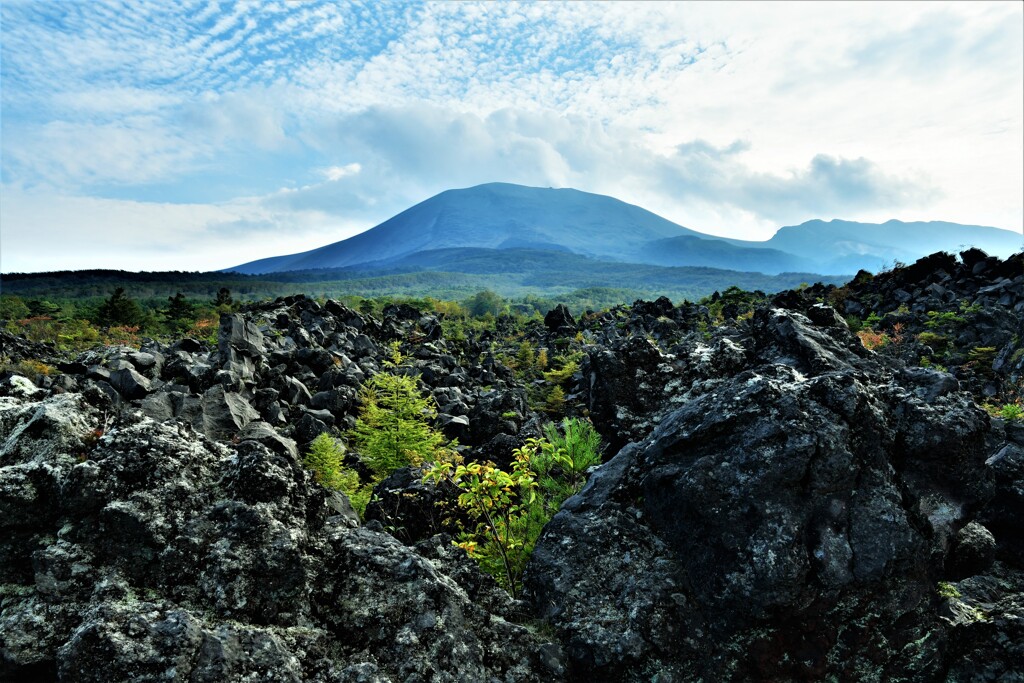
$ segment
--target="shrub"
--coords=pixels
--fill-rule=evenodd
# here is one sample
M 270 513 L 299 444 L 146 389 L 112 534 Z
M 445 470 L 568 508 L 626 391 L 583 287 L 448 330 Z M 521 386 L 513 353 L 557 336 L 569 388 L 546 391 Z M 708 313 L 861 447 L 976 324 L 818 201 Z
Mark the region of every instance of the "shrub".
M 561 386 L 556 385 L 551 390 L 545 400 L 545 410 L 550 413 L 556 414 L 560 414 L 564 411 L 565 399 L 565 392 Z
M 564 357 L 556 357 L 552 362 L 559 367 L 543 372 L 543 376 L 546 381 L 553 384 L 564 385 L 579 369 L 579 361 L 582 357 L 581 352 Z
M 949 341 L 946 336 L 932 332 L 926 331 L 917 335 L 918 341 L 930 347 L 934 350 L 939 353 L 943 352 L 947 348 Z
M 305 464 L 314 474 L 316 481 L 326 488 L 343 492 L 349 499 L 354 509 L 362 516 L 372 494 L 372 484 L 361 484 L 359 473 L 343 464 L 345 449 L 343 445 L 326 433 L 321 433 L 313 441 L 304 459 Z
M 536 508 L 536 480 L 530 467 L 529 454 L 517 451 L 511 472 L 500 470 L 491 463 L 455 464 L 451 462 L 436 463 L 424 476 L 424 480 L 438 484 L 443 480 L 459 489 L 458 505 L 476 524 L 472 529 L 462 532 L 455 544 L 462 548 L 502 585 L 514 598 L 521 589 L 522 575 L 537 538 L 547 520 Z
M 965 318 L 956 314 L 955 312 L 947 312 L 927 311 L 926 315 L 928 319 L 924 324 L 931 329 L 961 325 L 967 322 Z
M 455 544 L 464 549 L 514 597 L 520 592 L 524 568 L 543 528 L 566 499 L 582 488 L 587 468 L 600 461 L 600 438 L 588 422 L 568 419 L 562 422 L 562 433 L 552 424 L 545 430 L 553 439 L 529 439 L 523 447 L 515 451 L 511 471 L 506 472 L 489 463 L 458 464 L 452 458 L 435 463 L 425 474 L 423 480 L 439 484 L 443 481 L 459 489 L 458 505 L 474 522 L 472 528 L 463 530 Z
M 345 448 L 327 433 L 321 433 L 312 442 L 309 450 L 304 459 L 305 464 L 314 474 L 316 481 L 326 488 L 337 490 L 341 489 L 342 470 Z
M 552 454 L 545 462 L 557 467 L 561 473 L 557 479 L 567 487 L 562 500 L 575 493 L 582 487 L 586 471 L 591 467 L 601 463 L 601 436 L 589 421 L 576 418 L 566 418 L 560 423 L 561 430 L 553 423 L 545 424 L 544 433 Z M 546 476 L 550 466 L 542 474 Z M 556 497 L 553 490 L 550 497 Z M 537 467 L 539 473 L 541 468 Z
M 9 372 L 16 373 L 34 380 L 39 376 L 48 376 L 58 373 L 55 367 L 34 359 L 24 359 L 16 362 L 11 362 L 7 360 L 0 361 L 0 372 Z
M 984 409 L 991 415 L 1004 420 L 1011 421 L 1024 420 L 1024 406 L 1017 402 L 1000 405 L 992 404 L 987 404 L 983 405 Z
M 857 332 L 857 335 L 866 349 L 873 350 L 883 348 L 891 342 L 890 338 L 885 333 L 876 331 L 870 328 L 864 328 Z

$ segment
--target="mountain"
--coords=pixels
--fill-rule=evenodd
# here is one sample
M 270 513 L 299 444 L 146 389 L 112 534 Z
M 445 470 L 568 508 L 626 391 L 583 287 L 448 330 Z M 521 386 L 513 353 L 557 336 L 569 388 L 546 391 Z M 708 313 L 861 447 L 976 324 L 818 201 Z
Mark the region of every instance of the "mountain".
M 503 183 L 493 183 L 445 191 L 410 208 L 359 235 L 309 251 L 253 261 L 225 270 L 248 274 L 335 268 L 387 269 L 414 256 L 417 267 L 440 270 L 444 264 L 431 258 L 442 255 L 450 263 L 453 249 L 526 250 L 568 253 L 597 260 L 664 266 L 694 266 L 773 274 L 796 271 L 826 274 L 850 274 L 862 267 L 874 271 L 897 260 L 908 262 L 932 252 L 976 246 L 1003 258 L 1021 249 L 1021 235 L 994 228 L 934 222 L 868 224 L 835 220 L 827 222 L 818 220 L 781 228 L 769 241 L 757 242 L 715 237 L 686 228 L 642 208 L 610 197 L 569 189 L 535 188 Z
M 448 190 L 420 203 L 367 231 L 348 239 L 303 253 L 254 261 L 231 269 L 243 273 L 259 273 L 318 268 L 333 268 L 368 263 L 383 263 L 420 251 L 453 248 L 526 248 L 572 252 L 598 258 L 620 259 L 625 244 L 632 248 L 654 240 L 686 234 L 700 235 L 641 208 L 610 197 L 568 189 L 533 188 L 504 183 L 492 183 L 466 189 Z
M 849 273 L 861 268 L 874 271 L 894 261 L 912 262 L 925 255 L 939 251 L 958 251 L 973 246 L 1000 257 L 1007 257 L 1022 249 L 1022 234 L 990 227 L 936 221 L 924 222 L 907 222 L 892 220 L 879 224 L 839 220 L 812 220 L 797 226 L 782 227 L 766 242 L 730 241 L 737 246 L 772 249 L 788 253 L 807 260 L 806 268 L 824 273 Z

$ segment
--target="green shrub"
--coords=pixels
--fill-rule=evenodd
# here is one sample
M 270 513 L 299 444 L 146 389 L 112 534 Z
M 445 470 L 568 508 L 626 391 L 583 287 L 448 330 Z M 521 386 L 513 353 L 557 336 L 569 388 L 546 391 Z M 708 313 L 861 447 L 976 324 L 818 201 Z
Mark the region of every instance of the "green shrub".
M 1010 421 L 1024 420 L 1024 406 L 1017 402 L 1000 405 L 992 404 L 986 404 L 982 406 L 991 416 Z
M 313 441 L 304 459 L 306 467 L 313 471 L 316 481 L 326 488 L 343 492 L 349 499 L 354 509 L 362 516 L 372 494 L 373 484 L 361 484 L 358 472 L 343 464 L 345 449 L 343 445 L 327 433 L 321 433 Z
M 565 392 L 561 386 L 556 385 L 551 390 L 546 397 L 544 410 L 555 415 L 562 414 L 564 410 L 565 402 Z
M 544 428 L 544 434 L 553 454 L 547 461 L 560 470 L 559 481 L 567 486 L 566 492 L 562 500 L 575 493 L 582 487 L 586 471 L 591 467 L 601 463 L 601 436 L 589 421 L 576 418 L 566 418 L 558 425 L 549 422 Z M 553 490 L 551 497 L 556 497 Z
M 927 311 L 926 315 L 929 319 L 925 322 L 925 326 L 932 329 L 962 325 L 966 322 L 965 318 L 953 312 L 947 312 Z
M 930 347 L 939 353 L 945 351 L 948 345 L 949 341 L 946 336 L 933 332 L 925 331 L 917 335 L 918 341 Z
M 535 474 L 531 471 L 529 454 L 517 450 L 511 473 L 500 470 L 491 463 L 456 464 L 449 461 L 437 463 L 424 475 L 424 480 L 438 484 L 444 480 L 459 489 L 458 506 L 476 523 L 474 527 L 461 533 L 455 544 L 461 548 L 515 598 L 521 589 L 522 576 L 535 543 L 547 519 L 543 515 L 543 508 L 537 505 Z
M 314 474 L 316 481 L 326 488 L 338 491 L 341 487 L 342 471 L 345 448 L 336 440 L 327 433 L 321 433 L 312 442 L 309 450 L 304 459 L 305 464 Z
M 426 471 L 423 480 L 438 484 L 444 481 L 460 490 L 458 505 L 473 522 L 473 526 L 461 532 L 455 544 L 462 548 L 515 597 L 521 589 L 522 575 L 535 544 L 543 528 L 566 499 L 580 490 L 585 482 L 585 470 L 600 461 L 600 438 L 588 422 L 568 419 L 562 422 L 562 433 L 552 424 L 545 431 L 552 439 L 529 439 L 523 447 L 515 451 L 511 471 L 506 472 L 489 463 L 460 464 L 451 459 L 439 461 Z

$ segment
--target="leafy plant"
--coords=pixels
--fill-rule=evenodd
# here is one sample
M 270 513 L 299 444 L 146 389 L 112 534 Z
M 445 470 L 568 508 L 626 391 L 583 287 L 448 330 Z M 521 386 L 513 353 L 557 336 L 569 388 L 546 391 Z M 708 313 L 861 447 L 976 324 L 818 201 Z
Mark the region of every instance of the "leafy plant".
M 437 462 L 424 474 L 424 480 L 438 484 L 443 481 L 459 489 L 458 506 L 475 522 L 472 528 L 463 530 L 456 542 L 506 589 L 514 596 L 518 595 L 526 563 L 543 528 L 567 498 L 580 490 L 585 482 L 585 473 L 591 466 L 600 462 L 600 438 L 589 422 L 567 418 L 562 424 L 561 432 L 552 424 L 545 429 L 548 439 L 528 439 L 524 446 L 515 450 L 511 471 L 506 472 L 489 463 L 461 464 L 450 458 Z
M 325 432 L 317 436 L 310 445 L 310 449 L 303 459 L 306 467 L 313 471 L 316 481 L 326 488 L 342 491 L 349 499 L 354 509 L 362 516 L 372 494 L 373 484 L 362 484 L 357 471 L 343 464 L 345 449 L 342 444 Z
M 937 592 L 940 597 L 947 599 L 957 599 L 961 597 L 961 592 L 952 584 L 941 580 L 937 585 Z
M 857 331 L 857 336 L 861 341 L 863 346 L 869 350 L 875 350 L 883 348 L 889 344 L 892 340 L 883 332 L 878 332 L 869 327 Z
M 380 372 L 364 383 L 359 392 L 361 403 L 356 425 L 350 432 L 350 438 L 365 462 L 379 480 L 402 467 L 433 462 L 444 444 L 444 436 L 429 424 L 437 414 L 436 405 L 432 397 L 422 395 L 419 390 L 416 377 L 386 372 Z M 392 345 L 390 366 L 398 367 L 405 361 L 396 344 Z
M 475 527 L 461 533 L 456 543 L 515 598 L 521 589 L 522 575 L 537 538 L 547 519 L 536 506 L 536 480 L 530 465 L 530 457 L 527 452 L 517 451 L 510 472 L 506 472 L 489 463 L 456 464 L 448 461 L 435 464 L 424 476 L 424 480 L 438 484 L 444 480 L 460 491 L 457 501 L 458 505 L 470 518 L 477 520 Z
M 983 406 L 987 412 L 994 417 L 1009 421 L 1015 421 L 1024 420 L 1024 406 L 1017 402 L 1000 405 L 986 404 Z

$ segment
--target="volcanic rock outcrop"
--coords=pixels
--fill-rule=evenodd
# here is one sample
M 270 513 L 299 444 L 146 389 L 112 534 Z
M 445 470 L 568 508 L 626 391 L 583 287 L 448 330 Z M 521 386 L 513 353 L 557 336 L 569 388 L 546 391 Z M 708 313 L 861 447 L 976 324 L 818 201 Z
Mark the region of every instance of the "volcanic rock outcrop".
M 558 308 L 542 322 L 499 318 L 492 329 L 449 336 L 437 315 L 396 304 L 377 317 L 295 295 L 223 316 L 216 344 L 195 340 L 99 348 L 71 357 L 0 331 L 1 356 L 49 363 L 59 372 L 35 374 L 30 362 L 0 375 L 0 680 L 133 681 L 469 681 L 1024 680 L 1024 425 L 991 417 L 977 403 L 1018 401 L 1024 367 L 1024 262 L 1019 255 L 1003 262 L 972 250 L 957 257 L 940 254 L 876 277 L 863 273 L 843 288 L 815 286 L 776 295 L 725 293 L 701 305 L 659 299 L 575 317 Z M 363 381 L 382 370 L 414 374 L 438 406 L 435 426 L 458 440 L 463 458 L 507 464 L 513 450 L 562 414 L 589 417 L 605 439 L 607 460 L 546 527 L 527 568 L 525 601 L 512 600 L 452 543 L 435 502 L 451 494 L 424 484 L 415 470 L 400 470 L 379 484 L 363 521 L 342 494 L 321 488 L 301 461 L 316 435 L 354 425 Z M 523 345 L 565 363 L 553 374 L 530 368 Z M 868 351 L 850 326 L 886 334 L 889 343 Z M 564 391 L 564 404 L 544 404 L 553 385 Z M 408 358 L 399 368 L 389 366 L 395 347 Z

